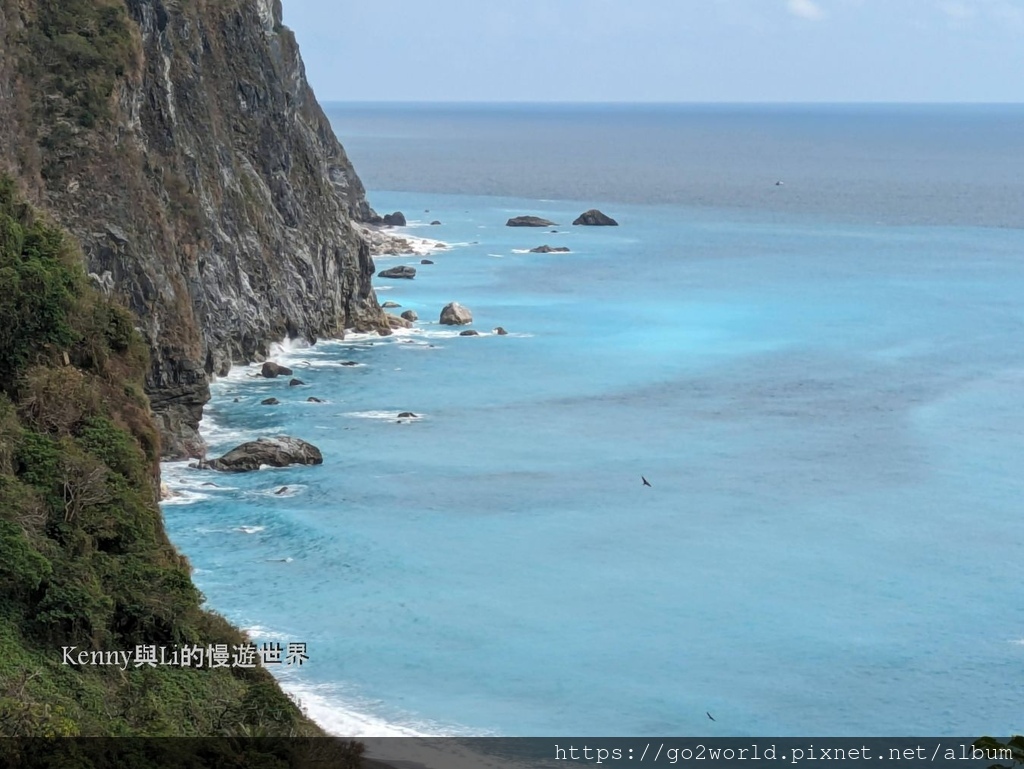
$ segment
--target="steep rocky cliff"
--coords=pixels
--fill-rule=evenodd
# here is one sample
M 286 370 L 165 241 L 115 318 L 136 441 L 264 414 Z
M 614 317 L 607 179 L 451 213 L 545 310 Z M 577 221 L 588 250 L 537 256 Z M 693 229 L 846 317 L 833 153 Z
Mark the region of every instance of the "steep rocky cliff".
M 371 287 L 373 260 L 352 221 L 374 219 L 360 181 L 308 86 L 295 38 L 282 24 L 280 0 L 0 0 L 0 165 L 18 177 L 27 194 L 79 238 L 96 285 L 127 303 L 152 354 L 145 386 L 161 426 L 163 456 L 197 455 L 203 450 L 196 428 L 209 392 L 209 379 L 232 364 L 260 358 L 274 339 L 338 336 L 347 328 L 380 329 L 388 327 Z

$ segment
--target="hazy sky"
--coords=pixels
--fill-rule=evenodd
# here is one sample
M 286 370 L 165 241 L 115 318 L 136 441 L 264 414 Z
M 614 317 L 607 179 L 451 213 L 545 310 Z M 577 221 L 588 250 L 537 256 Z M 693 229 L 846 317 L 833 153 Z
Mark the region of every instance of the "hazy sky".
M 1024 0 L 387 0 L 283 0 L 285 22 L 296 31 L 313 87 L 321 100 L 455 101 L 1024 101 Z

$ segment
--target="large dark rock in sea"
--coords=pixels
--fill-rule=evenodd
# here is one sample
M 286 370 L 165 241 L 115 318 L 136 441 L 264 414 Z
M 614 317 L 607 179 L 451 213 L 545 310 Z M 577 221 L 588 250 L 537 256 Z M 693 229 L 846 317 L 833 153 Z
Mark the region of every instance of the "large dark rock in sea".
M 418 320 L 418 314 L 413 310 L 408 310 L 401 313 L 401 318 L 408 321 L 413 322 Z
M 566 253 L 571 252 L 569 248 L 564 246 L 556 247 L 552 247 L 548 245 L 544 245 L 531 249 L 530 248 L 530 253 Z
M 470 329 L 460 332 L 459 336 L 469 337 L 470 336 L 480 336 L 479 332 L 475 330 Z
M 261 376 L 268 378 L 275 378 L 281 375 L 290 376 L 294 373 L 290 368 L 268 361 L 263 364 L 261 371 Z
M 506 335 L 508 334 L 507 330 L 500 326 L 495 328 L 493 333 L 497 335 Z
M 298 386 L 302 386 L 306 384 L 303 381 L 297 378 L 294 378 L 289 381 L 289 386 L 293 387 Z
M 384 278 L 401 279 L 399 278 L 412 279 L 416 276 L 416 268 L 409 266 L 404 265 L 384 270 L 378 273 L 378 277 Z
M 434 220 L 430 222 L 430 225 L 434 226 L 441 225 L 441 222 L 438 220 Z
M 221 457 L 201 463 L 200 467 L 227 472 L 244 472 L 258 470 L 261 466 L 284 467 L 296 464 L 319 465 L 323 463 L 322 453 L 317 447 L 300 439 L 288 436 L 261 437 L 255 441 L 245 443 L 233 449 Z
M 573 225 L 602 226 L 618 226 L 618 222 L 596 209 L 591 209 L 580 215 L 577 219 L 573 221 Z
M 270 397 L 261 401 L 261 405 L 269 406 L 278 405 L 281 403 L 277 398 Z
M 406 218 L 402 212 L 397 211 L 391 214 L 385 214 L 382 219 L 384 225 L 391 226 L 406 226 L 407 222 Z
M 432 260 L 424 258 L 425 259 L 421 259 L 421 265 L 431 265 L 435 263 Z
M 505 226 L 514 227 L 541 227 L 558 226 L 554 222 L 535 216 L 520 216 L 508 219 Z
M 467 308 L 455 302 L 451 302 L 442 309 L 440 316 L 440 323 L 443 325 L 467 325 L 472 323 L 473 319 L 471 311 Z

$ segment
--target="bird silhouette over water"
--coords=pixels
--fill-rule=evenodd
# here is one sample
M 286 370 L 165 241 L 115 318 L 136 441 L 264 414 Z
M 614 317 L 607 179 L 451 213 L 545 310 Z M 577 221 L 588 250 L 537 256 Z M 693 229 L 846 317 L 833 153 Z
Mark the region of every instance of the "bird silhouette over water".
M 716 719 L 708 712 L 706 712 L 706 714 L 711 721 L 716 721 Z
M 643 485 L 647 487 L 652 487 L 652 486 L 648 480 L 643 476 L 641 476 Z

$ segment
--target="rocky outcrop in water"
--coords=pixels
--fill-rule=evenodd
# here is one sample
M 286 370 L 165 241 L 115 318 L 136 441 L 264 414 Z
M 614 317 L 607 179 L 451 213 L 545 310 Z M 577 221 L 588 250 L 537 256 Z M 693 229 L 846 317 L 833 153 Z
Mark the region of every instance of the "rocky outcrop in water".
M 453 302 L 446 305 L 441 312 L 439 322 L 443 325 L 467 325 L 472 323 L 473 319 L 471 311 L 457 302 Z
M 219 458 L 200 463 L 200 468 L 232 472 L 242 472 L 259 470 L 261 466 L 284 467 L 296 464 L 319 465 L 323 463 L 322 453 L 316 446 L 297 438 L 286 436 L 278 436 L 270 438 L 263 438 L 240 445 Z
M 388 313 L 386 317 L 389 324 L 392 329 L 402 329 L 411 328 L 413 324 L 410 321 L 398 316 Z
M 237 364 L 266 357 L 270 343 L 286 337 L 308 339 L 342 335 L 345 329 L 374 330 L 388 326 L 370 286 L 374 268 L 368 247 L 353 224 L 374 219 L 361 183 L 309 87 L 294 36 L 282 23 L 280 0 L 236 0 L 211 3 L 135 0 L 107 4 L 82 0 L 21 0 L 0 5 L 0 165 L 14 172 L 33 201 L 50 212 L 81 241 L 88 271 L 98 276 L 97 284 L 131 308 L 152 353 L 145 387 L 161 428 L 164 456 L 202 455 L 204 448 L 196 428 L 209 394 L 209 378 Z
M 414 267 L 403 265 L 383 270 L 378 273 L 378 277 L 393 279 L 414 279 L 417 271 Z
M 547 220 L 536 216 L 519 216 L 511 218 L 506 222 L 506 226 L 513 227 L 538 227 L 557 226 L 556 223 Z
M 568 247 L 552 247 L 548 245 L 544 245 L 530 249 L 530 253 L 567 253 L 571 251 Z
M 292 369 L 281 365 L 271 361 L 266 361 L 261 368 L 261 376 L 265 378 L 275 378 L 279 376 L 290 376 L 294 373 Z
M 577 219 L 573 221 L 573 225 L 598 226 L 618 226 L 618 222 L 596 209 L 591 209 L 580 215 Z

